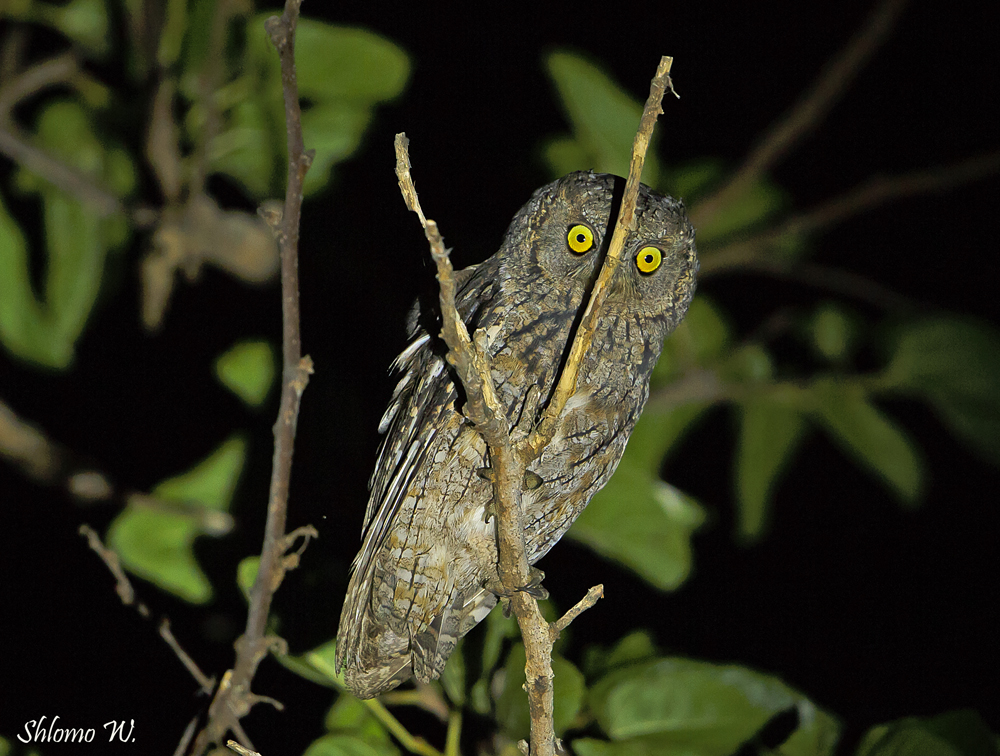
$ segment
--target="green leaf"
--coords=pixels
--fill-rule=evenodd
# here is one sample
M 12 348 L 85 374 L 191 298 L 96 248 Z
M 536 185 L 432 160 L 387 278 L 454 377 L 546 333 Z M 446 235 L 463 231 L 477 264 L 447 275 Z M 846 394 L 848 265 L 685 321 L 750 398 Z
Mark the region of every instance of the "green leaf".
M 580 166 L 592 165 L 593 161 L 586 150 L 579 141 L 570 137 L 550 139 L 543 147 L 543 158 L 549 167 L 550 173 L 554 176 L 563 176 L 575 171 L 580 170 Z
M 109 544 L 118 554 L 127 569 L 192 603 L 206 603 L 212 596 L 211 586 L 195 559 L 192 546 L 196 537 L 210 532 L 199 518 L 182 510 L 168 511 L 130 505 L 110 525 L 107 538 Z M 159 499 L 178 502 L 185 505 L 197 504 L 208 510 L 227 511 L 244 462 L 246 444 L 242 439 L 234 437 L 225 442 L 220 448 L 189 472 L 163 482 L 153 489 L 152 494 Z
M 742 667 L 717 665 L 680 658 L 664 658 L 638 664 L 613 672 L 594 685 L 589 694 L 590 708 L 604 732 L 613 740 L 637 739 L 630 753 L 689 753 L 704 756 L 726 756 L 754 737 L 773 716 L 794 707 L 799 717 L 799 727 L 781 747 L 781 754 L 788 756 L 801 756 L 832 753 L 837 734 L 837 726 L 834 720 L 801 695 L 777 679 Z M 655 745 L 656 750 L 641 750 Z
M 504 640 L 520 636 L 516 619 L 512 616 L 508 617 L 501 611 L 491 611 L 486 620 L 486 630 L 483 642 L 483 673 L 488 673 L 494 669 L 500 660 L 501 653 Z
M 274 381 L 276 371 L 274 351 L 267 341 L 245 341 L 235 345 L 217 359 L 215 366 L 216 375 L 221 382 L 251 406 L 258 406 L 263 403 Z
M 731 340 L 731 329 L 717 306 L 705 295 L 698 295 L 692 302 L 684 319 L 665 342 L 663 351 L 651 378 L 651 386 L 663 385 L 693 366 L 706 367 L 712 366 L 727 353 Z
M 841 307 L 832 303 L 825 303 L 818 307 L 811 320 L 810 327 L 813 347 L 818 354 L 833 363 L 841 363 L 849 354 L 850 348 L 856 336 L 856 329 L 851 319 Z
M 600 646 L 591 646 L 586 649 L 584 656 L 584 671 L 590 677 L 604 674 L 611 670 L 655 657 L 658 653 L 652 637 L 648 630 L 636 630 L 621 638 L 615 646 L 609 650 Z
M 682 584 L 691 571 L 691 535 L 704 521 L 705 513 L 698 503 L 658 478 L 658 471 L 665 452 L 705 408 L 704 404 L 690 404 L 665 413 L 645 413 L 637 424 L 617 470 L 606 486 L 597 494 L 567 533 L 568 537 L 586 544 L 600 554 L 629 568 L 660 590 L 674 590 Z
M 902 328 L 895 341 L 884 379 L 894 387 L 919 393 L 930 403 L 940 418 L 955 434 L 975 451 L 994 463 L 1000 463 L 1000 334 L 989 325 L 953 317 L 925 318 Z
M 450 700 L 458 707 L 464 706 L 465 700 L 466 674 L 462 644 L 459 643 L 448 659 L 440 678 L 441 685 Z
M 316 153 L 305 179 L 305 195 L 317 191 L 329 181 L 332 166 L 354 153 L 372 118 L 374 105 L 396 97 L 405 87 L 410 67 L 407 54 L 384 38 L 360 29 L 334 26 L 304 18 L 299 21 L 296 33 L 296 58 L 299 92 L 303 102 L 302 123 L 305 144 Z M 210 146 L 211 169 L 234 176 L 258 199 L 284 186 L 285 168 L 285 126 L 279 60 L 263 29 L 267 13 L 249 19 L 247 29 L 247 50 L 243 76 L 222 92 L 230 106 L 225 115 L 225 127 Z M 187 124 L 189 131 L 197 131 L 205 115 L 195 111 Z M 195 79 L 188 76 L 186 90 L 193 101 Z M 190 65 L 196 72 L 198 61 L 192 57 Z
M 51 366 L 68 364 L 68 358 L 61 349 L 54 349 L 48 333 L 41 306 L 36 300 L 31 287 L 26 244 L 20 228 L 7 211 L 0 196 L 0 339 L 10 352 L 23 358 Z
M 398 750 L 390 744 L 373 743 L 359 736 L 335 733 L 322 736 L 309 745 L 303 756 L 386 756 L 398 754 Z
M 32 17 L 34 21 L 50 25 L 93 55 L 103 55 L 110 47 L 110 37 L 108 33 L 108 16 L 104 0 L 71 0 L 64 4 L 53 4 L 38 2 L 32 4 Z
M 762 345 L 755 343 L 748 343 L 731 352 L 720 372 L 723 378 L 729 381 L 740 383 L 764 383 L 774 376 L 774 367 L 769 353 Z
M 817 379 L 813 385 L 813 394 L 817 404 L 817 419 L 849 454 L 884 480 L 905 505 L 917 504 L 923 485 L 923 472 L 915 448 L 906 435 L 867 399 L 866 392 L 861 388 L 831 379 Z
M 237 584 L 245 598 L 249 601 L 252 590 L 259 568 L 260 560 L 260 556 L 249 556 L 240 561 L 237 568 Z
M 340 695 L 325 717 L 325 727 L 332 732 L 352 735 L 360 738 L 377 749 L 379 753 L 396 755 L 400 752 L 393 743 L 387 730 L 371 712 L 367 705 L 352 695 Z
M 32 288 L 27 249 L 21 232 L 0 204 L 0 228 L 3 232 L 0 242 L 0 339 L 13 354 L 50 368 L 65 369 L 72 361 L 73 349 L 98 298 L 107 252 L 123 243 L 127 235 L 127 220 L 120 214 L 101 219 L 94 209 L 20 167 L 15 178 L 20 189 L 42 195 L 47 256 L 43 294 L 39 300 Z M 36 144 L 68 164 L 124 195 L 134 185 L 134 170 L 124 151 L 106 147 L 95 133 L 87 112 L 75 102 L 60 101 L 49 104 L 39 116 Z
M 700 245 L 708 245 L 739 233 L 745 233 L 764 226 L 784 209 L 787 204 L 786 193 L 766 178 L 757 181 L 748 187 L 745 191 L 719 210 L 708 224 L 701 224 L 697 230 L 697 240 Z
M 614 81 L 596 66 L 577 55 L 562 50 L 549 54 L 545 62 L 571 124 L 575 146 L 570 146 L 564 136 L 549 144 L 545 151 L 545 156 L 554 175 L 563 175 L 573 170 L 590 170 L 627 177 L 632 145 L 642 112 L 642 105 L 618 86 Z M 642 182 L 656 187 L 661 171 L 652 149 L 647 155 Z
M 527 694 L 524 689 L 526 656 L 523 643 L 513 645 L 504 668 L 504 687 L 496 702 L 496 717 L 501 727 L 511 739 L 528 738 L 530 726 Z M 554 697 L 553 716 L 555 733 L 560 736 L 572 725 L 582 707 L 585 690 L 583 674 L 570 662 L 557 654 L 552 655 L 552 666 L 554 677 Z
M 474 711 L 482 715 L 489 715 L 492 709 L 489 683 L 493 671 L 499 663 L 505 639 L 519 637 L 519 631 L 516 620 L 513 616 L 505 617 L 502 611 L 495 610 L 490 612 L 483 624 L 485 628 L 482 644 L 482 665 L 479 678 L 472 686 L 469 692 L 469 702 Z
M 788 465 L 801 440 L 805 425 L 802 415 L 797 408 L 768 397 L 759 397 L 742 402 L 739 409 L 740 432 L 737 444 L 735 479 L 738 510 L 738 533 L 743 538 L 753 542 L 763 534 L 767 520 L 767 514 L 778 477 Z
M 856 752 L 856 756 L 998 756 L 1000 749 L 996 735 L 992 733 L 978 713 L 971 711 L 955 711 L 925 719 L 909 718 L 874 727 L 865 734 Z
M 342 674 L 336 670 L 336 640 L 331 640 L 299 656 L 285 655 L 276 657 L 286 668 L 307 679 L 327 687 L 333 687 L 343 691 L 347 688 Z
M 225 128 L 211 140 L 208 150 L 208 158 L 212 171 L 228 175 L 238 180 L 252 197 L 261 199 L 276 190 L 279 173 L 279 159 L 283 153 L 271 140 L 277 136 L 277 125 L 270 118 L 261 96 L 248 93 L 247 97 L 255 97 L 238 102 L 227 114 Z M 203 128 L 199 111 L 193 107 L 185 121 L 185 128 L 192 133 Z
M 580 738 L 572 741 L 573 752 L 579 756 L 698 756 L 693 752 L 686 749 L 682 751 L 673 750 L 657 751 L 655 755 L 650 750 L 646 743 L 638 740 L 607 741 L 590 738 Z
M 671 170 L 666 185 L 667 191 L 673 196 L 684 199 L 685 203 L 690 204 L 709 189 L 720 183 L 725 174 L 725 166 L 719 158 L 701 158 Z

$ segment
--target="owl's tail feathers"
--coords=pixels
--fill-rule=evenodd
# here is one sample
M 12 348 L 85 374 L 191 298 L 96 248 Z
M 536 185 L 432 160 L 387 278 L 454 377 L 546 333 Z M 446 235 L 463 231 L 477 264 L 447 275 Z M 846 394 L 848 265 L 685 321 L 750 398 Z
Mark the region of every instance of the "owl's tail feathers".
M 338 666 L 345 667 L 345 681 L 349 690 L 357 697 L 363 699 L 372 698 L 396 687 L 413 676 L 425 683 L 439 677 L 458 640 L 489 614 L 498 601 L 496 595 L 483 588 L 466 599 L 459 595 L 420 633 L 409 638 L 397 634 L 388 627 L 373 620 L 366 612 L 362 616 L 358 625 L 346 632 L 343 621 L 338 640 Z
M 343 625 L 338 636 L 337 668 L 343 667 L 345 682 L 349 690 L 359 699 L 369 699 L 396 687 L 414 675 L 408 638 L 398 636 L 389 629 L 379 625 L 365 613 L 359 622 L 360 627 L 351 628 L 352 632 L 344 632 Z
M 440 677 L 448 659 L 453 652 L 458 640 L 489 614 L 497 601 L 497 597 L 484 588 L 466 598 L 456 593 L 452 602 L 441 614 L 437 615 L 425 631 L 413 637 L 411 646 L 414 676 L 423 683 Z
M 385 660 L 379 666 L 372 668 L 365 668 L 349 665 L 345 671 L 345 681 L 349 690 L 359 699 L 370 699 L 394 688 L 411 678 L 413 674 L 410 654 Z

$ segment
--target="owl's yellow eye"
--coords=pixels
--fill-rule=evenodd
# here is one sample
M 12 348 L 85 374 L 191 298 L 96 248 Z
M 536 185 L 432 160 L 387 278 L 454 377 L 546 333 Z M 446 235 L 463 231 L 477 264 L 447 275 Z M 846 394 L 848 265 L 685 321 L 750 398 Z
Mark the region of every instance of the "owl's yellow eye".
M 660 267 L 663 257 L 662 252 L 658 247 L 648 246 L 640 249 L 636 256 L 636 263 L 638 268 L 641 273 L 647 275 L 653 273 Z
M 594 233 L 589 227 L 583 224 L 576 224 L 571 227 L 567 235 L 567 243 L 571 251 L 577 254 L 583 254 L 591 250 L 594 245 Z

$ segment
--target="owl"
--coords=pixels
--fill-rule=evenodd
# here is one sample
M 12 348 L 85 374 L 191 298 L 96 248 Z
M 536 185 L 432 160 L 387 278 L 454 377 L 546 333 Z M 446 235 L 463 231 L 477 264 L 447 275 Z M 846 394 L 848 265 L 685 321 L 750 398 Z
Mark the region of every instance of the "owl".
M 485 586 L 498 586 L 498 557 L 494 526 L 488 511 L 492 501 L 488 445 L 462 413 L 465 398 L 459 380 L 446 361 L 437 307 L 418 303 L 409 319 L 410 342 L 393 364 L 402 375 L 378 429 L 385 435 L 371 480 L 361 550 L 356 557 L 339 626 L 336 660 L 350 690 L 361 699 L 376 696 L 413 676 L 424 682 L 439 677 L 458 639 L 488 615 L 499 598 Z M 665 338 L 683 318 L 693 293 L 697 268 L 694 233 L 681 202 L 640 187 L 635 232 L 630 232 L 589 350 L 580 367 L 576 392 L 569 398 L 552 441 L 530 466 L 521 500 L 528 562 L 534 564 L 552 548 L 614 471 L 649 394 L 649 380 Z M 499 251 L 485 261 L 455 273 L 457 309 L 470 331 L 485 330 L 496 390 L 511 426 L 521 423 L 524 410 L 540 415 L 550 399 L 608 247 L 625 181 L 612 175 L 578 171 L 540 188 L 514 216 Z M 526 396 L 533 385 L 541 392 L 537 409 L 526 408 Z

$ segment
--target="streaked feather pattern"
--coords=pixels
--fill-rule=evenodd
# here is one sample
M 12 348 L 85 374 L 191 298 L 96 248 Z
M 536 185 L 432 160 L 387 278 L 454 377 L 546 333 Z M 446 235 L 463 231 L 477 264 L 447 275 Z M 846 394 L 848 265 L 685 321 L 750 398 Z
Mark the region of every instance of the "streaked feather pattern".
M 439 676 L 457 641 L 489 613 L 498 600 L 485 586 L 496 581 L 497 554 L 492 522 L 486 523 L 485 510 L 491 499 L 491 485 L 476 471 L 489 465 L 487 445 L 461 413 L 464 396 L 443 356 L 446 350 L 438 335 L 434 307 L 416 311 L 410 321 L 411 342 L 392 365 L 403 373 L 378 429 L 385 434 L 371 481 L 361 550 L 355 560 L 338 633 L 337 662 L 354 694 L 371 698 L 414 675 L 423 682 Z M 591 348 L 581 368 L 577 393 L 570 399 L 554 440 L 531 467 L 543 484 L 522 494 L 529 562 L 537 561 L 554 545 L 613 472 L 648 395 L 648 381 L 666 336 L 682 318 L 692 295 L 697 267 L 692 229 L 679 202 L 641 188 L 636 229 L 630 236 Z M 610 211 L 623 180 L 605 174 L 575 173 L 539 189 L 513 219 L 500 250 L 486 261 L 456 273 L 458 310 L 470 331 L 485 329 L 490 347 L 494 383 L 511 423 L 518 422 L 529 387 L 539 387 L 543 408 L 550 397 L 580 313 L 610 241 Z M 584 224 L 594 236 L 592 248 L 581 254 L 568 248 L 568 233 Z M 663 259 L 654 273 L 644 274 L 634 256 L 654 245 Z

